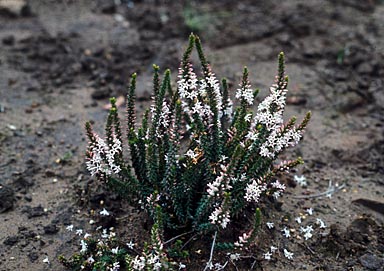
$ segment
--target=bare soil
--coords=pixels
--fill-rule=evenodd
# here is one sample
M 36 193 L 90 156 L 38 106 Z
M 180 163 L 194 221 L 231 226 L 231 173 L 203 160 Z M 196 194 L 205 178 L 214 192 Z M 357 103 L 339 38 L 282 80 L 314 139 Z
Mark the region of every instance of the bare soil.
M 238 266 L 238 270 L 249 270 L 254 262 L 253 270 L 383 270 L 384 262 L 384 86 L 384 4 L 378 0 L 301 1 L 297 0 L 281 1 L 154 1 L 101 1 L 64 1 L 30 0 L 27 11 L 17 15 L 0 10 L 0 270 L 64 270 L 56 258 L 62 254 L 68 256 L 78 249 L 78 239 L 64 229 L 67 225 L 74 224 L 76 228 L 92 229 L 91 219 L 116 228 L 122 238 L 141 243 L 149 227 L 143 217 L 89 176 L 84 166 L 86 142 L 83 125 L 88 120 L 94 121 L 97 131 L 102 132 L 107 111 L 103 108 L 109 97 L 125 95 L 130 73 L 138 72 L 139 111 L 146 107 L 150 99 L 152 63 L 157 63 L 162 69 L 171 68 L 175 77 L 180 57 L 190 32 L 197 32 L 201 37 L 214 70 L 219 77 L 227 76 L 235 92 L 244 65 L 248 65 L 253 86 L 261 89 L 260 98 L 265 97 L 275 75 L 277 55 L 281 51 L 285 52 L 290 85 L 286 115 L 302 116 L 310 109 L 314 115 L 303 140 L 296 149 L 284 155 L 288 158 L 302 155 L 306 164 L 282 179 L 290 186 L 282 201 L 263 211 L 263 222 L 273 221 L 277 228 L 273 232 L 263 227 L 254 258 Z M 314 214 L 306 218 L 303 225 L 322 219 L 328 227 L 306 241 L 298 237 L 299 225 L 293 220 L 308 208 L 314 208 Z M 187 270 L 200 270 L 207 258 L 199 257 L 198 249 L 209 252 L 209 242 L 206 247 L 198 247 Z M 262 255 L 272 244 L 280 249 L 270 262 L 263 260 Z M 328 197 L 313 196 L 328 190 L 331 181 L 332 187 L 345 185 Z M 308 187 L 296 186 L 294 174 L 306 176 Z M 296 231 L 290 239 L 282 237 L 280 231 L 284 225 Z M 94 215 L 104 207 L 113 215 L 106 221 Z M 281 248 L 287 248 L 296 255 L 291 262 L 284 257 Z M 50 264 L 42 262 L 48 256 Z

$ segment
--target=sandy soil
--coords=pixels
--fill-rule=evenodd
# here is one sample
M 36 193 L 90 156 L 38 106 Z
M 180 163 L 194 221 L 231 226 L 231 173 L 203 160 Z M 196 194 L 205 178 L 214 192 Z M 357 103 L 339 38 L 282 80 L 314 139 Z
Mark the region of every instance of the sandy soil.
M 219 77 L 226 76 L 235 90 L 244 65 L 248 65 L 253 86 L 261 88 L 260 98 L 265 96 L 275 74 L 277 53 L 285 51 L 290 82 L 287 115 L 303 116 L 310 109 L 314 115 L 304 139 L 296 149 L 285 154 L 287 158 L 299 155 L 307 162 L 284 179 L 290 188 L 281 202 L 264 211 L 264 221 L 274 222 L 277 228 L 273 232 L 263 229 L 259 240 L 255 270 L 384 270 L 384 140 L 383 136 L 384 112 L 384 6 L 381 1 L 340 0 L 336 1 L 250 1 L 122 1 L 117 5 L 112 1 L 63 1 L 33 0 L 28 3 L 29 11 L 15 16 L 0 7 L 0 270 L 65 270 L 57 261 L 58 254 L 70 255 L 77 249 L 78 239 L 64 229 L 70 224 L 91 230 L 90 219 L 98 220 L 94 213 L 105 207 L 113 213 L 110 221 L 98 221 L 114 226 L 122 237 L 140 243 L 147 226 L 141 216 L 90 177 L 84 166 L 85 139 L 83 125 L 87 119 L 95 122 L 96 130 L 101 131 L 107 112 L 103 107 L 108 101 L 108 97 L 124 95 L 130 73 L 139 72 L 138 93 L 141 111 L 150 99 L 151 67 L 153 63 L 177 72 L 178 62 L 190 32 L 197 32 L 201 37 L 214 70 Z M 319 217 L 327 224 L 326 230 L 316 230 L 313 237 L 307 241 L 297 236 L 300 226 L 293 220 L 309 208 L 315 209 L 312 216 L 307 215 L 302 224 L 314 223 Z M 271 245 L 289 248 L 296 256 L 291 262 L 280 253 L 270 261 L 262 261 L 262 253 Z M 305 188 L 295 184 L 294 175 L 304 175 L 309 183 Z M 199 264 L 206 260 L 192 254 L 194 261 L 187 270 L 199 270 Z M 295 230 L 291 239 L 282 237 L 280 230 L 285 226 Z M 315 196 L 328 190 L 330 183 L 335 190 L 331 197 Z M 253 262 L 245 262 L 239 270 L 248 270 Z M 50 264 L 42 262 L 48 256 Z

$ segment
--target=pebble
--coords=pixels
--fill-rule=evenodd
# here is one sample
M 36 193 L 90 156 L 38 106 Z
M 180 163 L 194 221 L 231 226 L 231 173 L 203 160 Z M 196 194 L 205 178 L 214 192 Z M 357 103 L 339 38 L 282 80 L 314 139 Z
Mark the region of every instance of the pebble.
M 373 66 L 366 62 L 362 62 L 357 68 L 357 72 L 360 74 L 372 74 L 374 70 L 373 67 Z
M 0 0 L 0 13 L 7 15 L 11 17 L 27 16 L 31 16 L 31 11 L 30 7 L 25 0 Z
M 4 245 L 11 246 L 15 245 L 19 240 L 18 236 L 10 236 L 6 238 L 3 243 Z
M 13 35 L 9 35 L 7 36 L 2 39 L 2 43 L 5 45 L 10 46 L 14 45 L 15 41 L 15 37 Z
M 14 191 L 11 187 L 3 185 L 0 185 L 0 214 L 9 210 L 13 207 L 15 199 Z
M 362 265 L 370 270 L 378 270 L 379 268 L 383 267 L 384 263 L 384 258 L 381 258 L 375 255 L 367 253 L 368 254 L 365 254 L 359 258 L 360 262 Z
M 47 234 L 54 234 L 58 232 L 59 230 L 59 228 L 55 225 L 57 224 L 50 224 L 46 226 L 44 226 L 44 233 Z

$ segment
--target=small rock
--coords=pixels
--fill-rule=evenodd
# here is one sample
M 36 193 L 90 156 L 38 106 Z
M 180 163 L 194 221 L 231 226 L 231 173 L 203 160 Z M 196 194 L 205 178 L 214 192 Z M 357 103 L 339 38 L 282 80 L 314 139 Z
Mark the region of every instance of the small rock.
M 102 99 L 110 97 L 110 93 L 111 93 L 110 89 L 108 87 L 105 87 L 97 89 L 91 94 L 93 95 L 91 95 L 93 99 Z
M 4 245 L 11 246 L 15 245 L 19 240 L 18 236 L 10 236 L 6 238 L 3 243 Z
M 11 187 L 3 185 L 0 185 L 0 213 L 6 212 L 7 211 L 12 208 L 15 200 L 14 190 Z
M 339 70 L 334 73 L 333 74 L 334 78 L 339 81 L 346 81 L 344 80 L 348 79 L 348 73 L 345 71 Z
M 31 202 L 32 200 L 32 196 L 30 195 L 25 195 L 24 198 L 27 202 Z
M 384 203 L 382 202 L 377 201 L 369 199 L 361 198 L 354 200 L 353 203 L 364 206 L 383 215 L 384 215 Z
M 45 170 L 45 176 L 48 177 L 52 177 L 56 176 L 55 172 L 49 169 Z
M 0 0 L 0 15 L 5 15 L 10 17 L 29 16 L 31 15 L 31 11 L 30 7 L 25 0 Z
M 103 3 L 100 8 L 101 12 L 105 14 L 112 14 L 116 12 L 116 6 L 114 2 L 115 1 L 107 1 L 103 2 Z
M 372 254 L 367 254 L 369 253 L 365 254 L 359 258 L 360 262 L 362 265 L 370 270 L 376 270 L 383 266 L 384 264 L 384 259 Z
M 44 233 L 47 234 L 54 234 L 58 232 L 59 230 L 59 228 L 55 225 L 57 224 L 50 224 L 46 226 L 44 226 Z
M 357 72 L 360 74 L 364 74 L 362 75 L 368 74 L 372 74 L 374 70 L 373 66 L 369 63 L 365 62 L 362 62 L 357 68 Z
M 46 215 L 46 213 L 41 205 L 40 205 L 36 207 L 34 207 L 26 206 L 23 212 L 27 213 L 27 215 L 29 219 L 35 217 L 39 217 L 45 215 Z
M 37 252 L 30 252 L 28 255 L 28 257 L 32 263 L 35 262 L 38 258 L 39 257 Z
M 15 37 L 12 35 L 8 35 L 10 36 L 7 36 L 2 39 L 2 43 L 5 45 L 11 46 L 14 45 L 15 41 Z
M 30 91 L 37 91 L 41 89 L 41 85 L 36 81 L 31 81 L 33 82 L 29 82 L 27 83 L 29 84 L 24 87 L 25 91 L 29 92 Z

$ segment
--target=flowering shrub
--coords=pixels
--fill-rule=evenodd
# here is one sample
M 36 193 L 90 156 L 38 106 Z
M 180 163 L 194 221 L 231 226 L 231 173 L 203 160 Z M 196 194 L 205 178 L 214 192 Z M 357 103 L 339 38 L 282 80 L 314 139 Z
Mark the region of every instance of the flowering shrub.
M 158 66 L 154 65 L 153 90 L 153 106 L 144 113 L 140 128 L 135 125 L 135 97 L 136 75 L 133 73 L 127 99 L 127 139 L 123 138 L 115 99 L 111 99 L 111 107 L 106 126 L 106 136 L 104 140 L 94 132 L 90 124 L 86 123 L 86 129 L 89 140 L 86 165 L 92 176 L 107 184 L 129 200 L 133 205 L 145 210 L 153 220 L 158 236 L 158 242 L 165 237 L 177 240 L 177 234 L 203 234 L 214 233 L 214 243 L 229 230 L 232 220 L 244 214 L 254 213 L 253 224 L 239 230 L 240 235 L 237 239 L 226 243 L 226 247 L 235 250 L 247 245 L 255 237 L 257 228 L 260 224 L 260 203 L 266 197 L 279 198 L 285 190 L 285 185 L 276 179 L 276 175 L 301 163 L 301 158 L 290 161 L 278 161 L 278 157 L 286 148 L 295 146 L 300 140 L 310 117 L 309 112 L 300 124 L 296 125 L 296 118 L 292 118 L 284 125 L 283 120 L 288 80 L 284 72 L 284 56 L 281 52 L 278 59 L 279 63 L 277 76 L 268 96 L 257 106 L 256 113 L 252 109 L 258 91 L 251 88 L 248 78 L 248 69 L 244 68 L 242 79 L 236 92 L 235 110 L 229 94 L 228 84 L 224 78 L 220 83 L 206 60 L 199 37 L 191 35 L 179 69 L 178 79 L 176 89 L 171 85 L 170 70 L 166 70 L 161 81 Z M 120 267 L 127 265 L 129 270 L 145 270 L 149 255 L 145 254 L 137 257 L 125 257 L 125 263 L 120 262 Z M 200 60 L 201 74 L 197 75 L 190 59 L 191 53 L 195 47 Z M 124 157 L 124 142 L 128 142 L 129 152 L 129 162 Z M 158 258 L 166 258 L 166 248 L 162 246 Z M 159 265 L 160 270 L 170 269 L 170 265 Z M 206 268 L 212 268 L 211 258 Z

